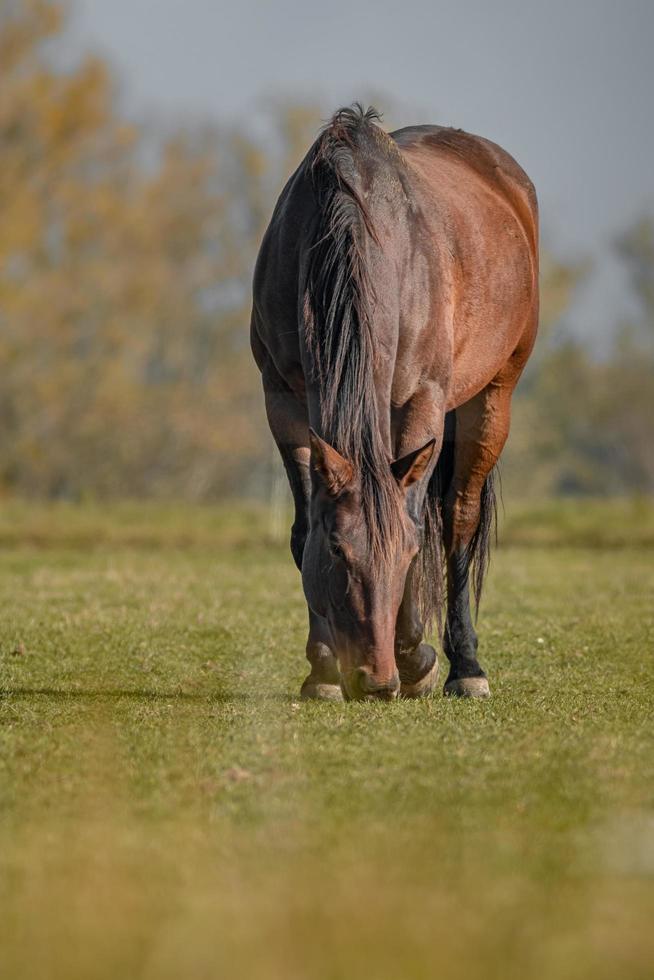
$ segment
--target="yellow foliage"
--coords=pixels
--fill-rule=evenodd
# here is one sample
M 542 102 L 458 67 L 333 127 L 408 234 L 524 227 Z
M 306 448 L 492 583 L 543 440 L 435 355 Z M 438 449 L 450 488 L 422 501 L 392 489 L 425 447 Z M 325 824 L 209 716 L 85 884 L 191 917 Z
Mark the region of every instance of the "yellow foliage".
M 162 495 L 196 498 L 265 488 L 271 456 L 258 376 L 249 354 L 250 277 L 258 245 L 278 190 L 316 136 L 321 114 L 311 105 L 276 105 L 272 140 L 255 141 L 244 128 L 178 132 L 156 151 L 139 128 L 127 124 L 117 113 L 112 75 L 103 61 L 90 57 L 63 74 L 49 60 L 45 43 L 64 27 L 60 8 L 46 0 L 4 0 L 0 8 L 0 232 L 0 487 L 35 495 Z M 545 254 L 542 268 L 543 336 L 566 307 L 583 268 L 560 264 Z M 526 460 L 538 429 L 540 459 L 556 446 L 566 420 L 559 419 L 556 432 L 544 424 L 542 406 L 531 393 L 516 413 L 514 445 Z M 586 362 L 571 360 L 556 364 L 556 370 L 582 382 L 591 370 Z M 539 398 L 563 405 L 555 389 L 532 386 Z M 644 296 L 652 297 L 651 279 L 639 274 Z M 631 419 L 621 431 L 636 432 Z M 540 485 L 551 485 L 549 471 Z
M 33 494 L 163 494 L 212 496 L 236 485 L 266 453 L 267 435 L 261 416 L 258 382 L 247 351 L 248 297 L 245 288 L 227 304 L 219 295 L 225 281 L 247 282 L 256 245 L 252 221 L 245 233 L 229 209 L 219 176 L 219 140 L 209 134 L 198 140 L 182 134 L 163 147 L 157 166 L 143 167 L 139 157 L 139 134 L 116 115 L 111 74 L 100 59 L 88 59 L 64 75 L 49 64 L 43 42 L 62 27 L 61 13 L 55 5 L 37 1 L 4 6 L 0 15 L 0 269 L 0 366 L 3 370 L 0 417 L 3 440 L 0 483 Z M 249 179 L 255 182 L 266 170 L 255 146 L 239 135 L 234 160 L 245 151 Z

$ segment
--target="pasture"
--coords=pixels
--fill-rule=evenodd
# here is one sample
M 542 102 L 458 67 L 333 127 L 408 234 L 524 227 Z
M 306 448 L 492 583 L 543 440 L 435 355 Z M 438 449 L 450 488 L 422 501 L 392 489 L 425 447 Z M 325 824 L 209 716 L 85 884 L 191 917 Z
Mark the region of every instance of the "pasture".
M 0 518 L 0 969 L 6 980 L 87 980 L 246 977 L 255 980 L 430 978 L 576 980 L 650 979 L 654 960 L 654 562 L 654 509 L 645 503 L 583 504 L 521 509 L 511 505 L 492 564 L 479 619 L 481 661 L 489 675 L 493 697 L 486 703 L 435 698 L 419 702 L 330 704 L 298 702 L 304 675 L 305 609 L 298 576 L 285 544 L 267 540 L 267 516 L 257 510 L 124 505 L 101 508 L 4 504 Z

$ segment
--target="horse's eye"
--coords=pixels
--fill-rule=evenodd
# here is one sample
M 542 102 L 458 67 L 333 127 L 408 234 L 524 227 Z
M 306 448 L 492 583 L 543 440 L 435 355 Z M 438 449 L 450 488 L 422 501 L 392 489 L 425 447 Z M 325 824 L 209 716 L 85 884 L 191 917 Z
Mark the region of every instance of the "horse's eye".
M 341 561 L 345 561 L 345 554 L 343 550 L 339 544 L 334 542 L 330 542 L 330 550 L 332 557 Z

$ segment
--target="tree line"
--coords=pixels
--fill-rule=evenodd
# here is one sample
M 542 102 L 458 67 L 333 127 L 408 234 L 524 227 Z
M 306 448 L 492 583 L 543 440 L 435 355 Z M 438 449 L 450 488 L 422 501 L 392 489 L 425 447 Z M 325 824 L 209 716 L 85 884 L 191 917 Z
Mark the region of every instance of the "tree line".
M 0 491 L 49 498 L 167 497 L 200 501 L 238 494 L 267 495 L 274 477 L 270 440 L 264 419 L 258 374 L 251 361 L 248 339 L 251 273 L 258 245 L 279 188 L 314 138 L 323 113 L 314 105 L 276 104 L 266 137 L 255 135 L 246 124 L 181 129 L 161 137 L 122 118 L 111 71 L 104 60 L 91 56 L 63 69 L 52 48 L 67 26 L 62 10 L 48 0 L 5 0 L 0 13 Z M 649 428 L 654 411 L 652 372 L 654 365 L 654 223 L 646 217 L 616 242 L 643 314 L 638 322 L 619 325 L 611 352 L 600 359 L 564 329 L 564 314 L 583 269 L 544 256 L 542 283 L 542 336 L 519 390 L 505 471 L 511 487 L 524 494 L 651 492 L 654 488 L 654 454 Z

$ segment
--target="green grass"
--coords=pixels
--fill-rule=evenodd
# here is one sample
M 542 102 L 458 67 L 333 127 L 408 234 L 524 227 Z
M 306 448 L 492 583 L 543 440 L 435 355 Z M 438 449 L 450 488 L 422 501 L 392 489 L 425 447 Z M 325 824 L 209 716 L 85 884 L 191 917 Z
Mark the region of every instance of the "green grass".
M 479 618 L 481 653 L 494 693 L 487 704 L 433 699 L 389 704 L 301 704 L 296 698 L 304 673 L 305 614 L 298 577 L 285 547 L 268 540 L 265 513 L 222 508 L 4 506 L 0 526 L 0 973 L 7 980 L 278 978 L 453 978 L 457 980 L 652 978 L 654 958 L 654 625 L 653 508 L 645 503 L 546 506 L 535 511 L 510 507 Z

